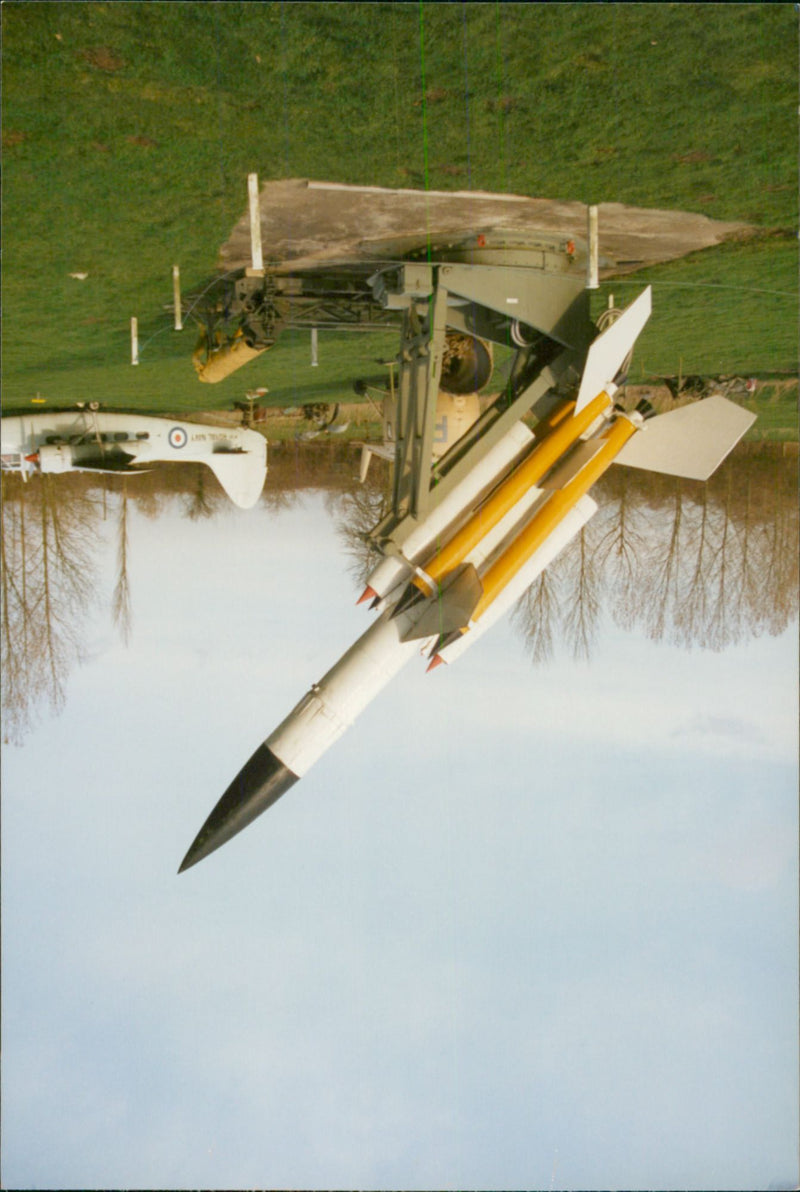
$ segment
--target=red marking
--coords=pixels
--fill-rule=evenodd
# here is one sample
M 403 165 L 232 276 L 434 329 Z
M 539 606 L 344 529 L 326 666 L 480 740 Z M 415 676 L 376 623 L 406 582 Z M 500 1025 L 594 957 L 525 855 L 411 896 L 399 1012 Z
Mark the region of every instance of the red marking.
M 426 673 L 428 673 L 434 669 L 441 664 L 445 663 L 445 660 L 437 653 L 432 660 L 427 668 Z
M 573 240 L 569 240 L 566 246 L 566 250 L 568 255 L 574 255 L 575 251 L 575 244 Z
M 376 599 L 377 594 L 373 588 L 369 586 L 367 586 L 357 602 L 358 605 L 369 599 Z
M 484 247 L 486 243 L 485 235 L 481 234 L 477 234 L 477 247 Z
M 30 462 L 35 463 L 39 462 L 39 452 L 32 454 L 25 457 L 26 462 Z

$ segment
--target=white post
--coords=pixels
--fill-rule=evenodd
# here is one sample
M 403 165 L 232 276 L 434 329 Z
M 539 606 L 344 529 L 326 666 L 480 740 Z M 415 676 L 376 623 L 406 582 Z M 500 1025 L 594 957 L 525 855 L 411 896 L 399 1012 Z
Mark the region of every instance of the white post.
M 311 330 L 311 367 L 318 367 L 318 333 L 317 328 L 315 325 Z
M 257 173 L 249 173 L 248 178 L 249 208 L 250 223 L 252 268 L 259 271 L 263 271 L 263 261 L 261 237 L 260 205 L 259 201 L 258 178 Z
M 598 225 L 598 207 L 591 204 L 588 208 L 588 249 L 587 272 L 587 289 L 599 289 L 599 248 Z
M 138 346 L 138 321 L 137 317 L 133 316 L 130 321 L 131 341 L 131 365 L 139 365 Z
M 182 317 L 181 292 L 180 287 L 180 267 L 176 263 L 172 268 L 174 304 L 174 330 L 179 331 L 183 330 Z

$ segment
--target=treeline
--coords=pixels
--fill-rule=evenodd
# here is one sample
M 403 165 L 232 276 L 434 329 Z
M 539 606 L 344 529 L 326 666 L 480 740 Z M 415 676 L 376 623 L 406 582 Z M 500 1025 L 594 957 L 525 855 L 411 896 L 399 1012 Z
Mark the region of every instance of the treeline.
M 515 608 L 514 617 L 534 662 L 551 658 L 560 642 L 575 656 L 588 657 L 603 615 L 610 614 L 621 627 L 642 629 L 650 638 L 688 647 L 720 649 L 745 637 L 780 633 L 798 612 L 798 463 L 795 445 L 741 444 L 706 484 L 622 467 L 612 468 L 591 491 L 600 508 L 593 519 L 530 588 Z M 384 513 L 384 490 L 378 485 L 369 490 L 355 490 L 332 501 L 355 579 L 363 584 L 376 558 L 362 536 Z
M 513 615 L 534 662 L 549 659 L 560 645 L 579 657 L 589 657 L 603 616 L 610 615 L 618 625 L 679 646 L 716 649 L 764 633 L 779 634 L 798 613 L 798 459 L 792 445 L 742 444 L 705 485 L 626 468 L 612 468 L 593 490 L 599 512 L 518 602 Z M 2 691 L 6 740 L 21 740 L 36 707 L 47 702 L 55 712 L 63 706 L 68 673 L 83 656 L 88 617 L 98 603 L 99 552 L 109 537 L 117 555 L 111 613 L 124 641 L 131 635 L 132 611 L 128 572 L 128 521 L 131 501 L 144 516 L 155 517 L 180 502 L 187 518 L 210 517 L 232 507 L 211 472 L 201 464 L 167 465 L 133 478 L 74 473 L 33 477 L 26 485 L 14 474 L 3 475 L 0 565 Z M 373 459 L 368 485 L 357 481 L 358 454 L 352 443 L 288 444 L 272 454 L 262 502 L 276 514 L 310 490 L 325 491 L 326 505 L 349 557 L 355 586 L 361 586 L 377 559 L 366 537 L 387 508 L 389 471 L 383 460 Z

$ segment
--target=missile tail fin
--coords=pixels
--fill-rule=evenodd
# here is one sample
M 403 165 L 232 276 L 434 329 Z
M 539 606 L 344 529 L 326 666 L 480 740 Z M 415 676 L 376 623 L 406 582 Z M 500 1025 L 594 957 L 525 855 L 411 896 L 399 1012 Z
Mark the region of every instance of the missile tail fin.
M 615 463 L 690 479 L 707 480 L 756 420 L 756 415 L 721 396 L 713 396 L 648 419 L 640 433 L 629 439 L 616 458 Z
M 652 306 L 651 297 L 651 287 L 647 286 L 645 290 L 630 304 L 618 319 L 595 339 L 589 349 L 574 412 L 576 416 L 596 396 L 604 390 L 617 377 L 650 315 Z

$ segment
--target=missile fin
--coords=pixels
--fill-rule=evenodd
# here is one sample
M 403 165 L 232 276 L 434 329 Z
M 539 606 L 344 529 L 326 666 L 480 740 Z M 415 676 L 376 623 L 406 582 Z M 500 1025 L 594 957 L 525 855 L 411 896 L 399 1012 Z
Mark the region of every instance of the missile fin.
M 408 611 L 416 605 L 427 599 L 426 594 L 413 583 L 409 583 L 398 599 L 391 614 L 391 618 L 395 618 L 404 612 Z
M 447 635 L 468 625 L 473 612 L 483 594 L 483 587 L 474 565 L 466 563 L 458 567 L 443 581 L 438 594 L 430 598 L 420 617 L 404 634 L 402 641 L 416 640 L 437 635 Z
M 756 419 L 756 415 L 721 396 L 711 396 L 700 401 L 662 414 L 648 420 L 640 432 L 626 443 L 616 458 L 615 463 L 690 479 L 705 480 L 712 474 Z
M 574 412 L 576 416 L 596 396 L 614 381 L 651 313 L 651 287 L 647 286 L 645 290 L 628 306 L 621 316 L 594 340 L 589 349 Z

